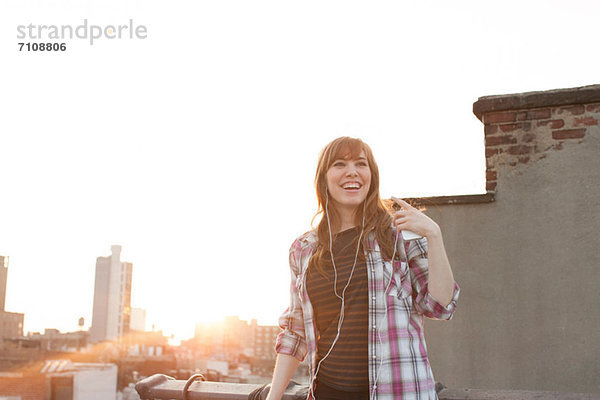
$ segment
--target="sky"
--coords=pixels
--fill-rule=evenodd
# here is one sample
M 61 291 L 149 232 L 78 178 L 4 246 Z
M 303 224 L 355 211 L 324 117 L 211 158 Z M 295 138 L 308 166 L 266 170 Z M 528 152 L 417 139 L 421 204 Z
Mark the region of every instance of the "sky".
M 310 222 L 316 210 L 313 182 L 318 152 L 338 135 L 360 137 L 372 147 L 381 173 L 381 191 L 383 198 L 484 193 L 485 189 L 483 126 L 472 113 L 472 104 L 481 96 L 599 84 L 598 22 L 600 3 L 593 1 L 371 1 L 138 1 L 8 0 L 0 3 L 0 255 L 10 256 L 6 309 L 25 314 L 25 332 L 54 328 L 64 331 L 76 330 L 78 318 L 85 317 L 85 329 L 91 325 L 96 257 L 109 255 L 112 243 L 123 246 L 122 259 L 133 263 L 132 306 L 147 309 L 147 325 L 179 338 L 192 337 L 195 322 L 215 322 L 230 314 L 262 323 L 274 325 L 289 301 L 288 249 L 294 238 L 311 228 Z M 41 42 L 17 37 L 19 25 L 82 25 L 85 21 L 100 26 L 130 24 L 146 27 L 146 38 L 49 40 L 45 42 L 67 43 L 65 52 L 19 51 L 19 42 Z M 461 266 L 453 266 L 458 280 Z

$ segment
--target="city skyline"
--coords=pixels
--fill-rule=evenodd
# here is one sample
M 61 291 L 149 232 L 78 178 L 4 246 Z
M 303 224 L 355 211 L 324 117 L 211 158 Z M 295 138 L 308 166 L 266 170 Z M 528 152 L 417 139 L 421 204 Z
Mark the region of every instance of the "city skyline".
M 144 332 L 155 332 L 154 326 L 148 331 L 146 324 L 146 309 L 130 306 L 132 274 L 132 263 L 120 260 L 122 245 L 112 245 L 110 256 L 98 256 L 96 262 L 96 273 L 92 322 L 88 329 L 91 343 L 109 341 L 118 342 L 131 331 Z M 227 331 L 227 327 L 234 319 L 237 323 L 247 324 L 251 326 L 275 327 L 279 325 L 258 325 L 257 319 L 241 320 L 238 315 L 225 315 L 218 321 L 193 323 L 194 335 L 189 337 L 179 337 L 177 341 L 195 338 L 199 335 L 198 331 L 199 327 L 204 327 L 214 331 Z M 8 280 L 8 256 L 0 255 L 0 313 L 4 313 L 5 298 Z M 61 333 L 71 333 L 84 331 L 81 317 L 78 322 L 80 330 L 69 332 L 60 330 L 53 326 L 46 327 L 42 330 L 24 332 L 20 335 L 5 336 L 13 339 L 38 335 L 53 331 Z M 19 326 L 23 328 L 22 321 Z M 7 313 L 19 315 L 19 313 Z

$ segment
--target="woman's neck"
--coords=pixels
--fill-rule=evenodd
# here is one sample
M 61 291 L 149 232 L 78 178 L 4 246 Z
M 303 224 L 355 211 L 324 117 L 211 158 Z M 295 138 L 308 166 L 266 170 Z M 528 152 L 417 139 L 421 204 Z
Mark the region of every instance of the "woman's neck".
M 338 233 L 352 228 L 356 226 L 354 210 L 343 209 L 339 209 L 338 214 L 340 218 L 340 224 L 338 229 L 336 233 Z

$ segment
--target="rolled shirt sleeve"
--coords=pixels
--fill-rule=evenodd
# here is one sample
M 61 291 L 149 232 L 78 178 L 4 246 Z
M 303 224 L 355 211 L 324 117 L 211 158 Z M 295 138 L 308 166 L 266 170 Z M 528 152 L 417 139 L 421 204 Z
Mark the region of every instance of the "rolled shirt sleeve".
M 298 292 L 297 285 L 298 275 L 297 250 L 300 245 L 296 240 L 290 249 L 289 260 L 291 276 L 290 289 L 290 305 L 279 318 L 279 325 L 283 330 L 278 336 L 276 342 L 275 350 L 277 354 L 285 354 L 290 355 L 302 362 L 307 354 L 307 346 L 305 338 L 305 332 L 302 305 Z
M 431 319 L 451 320 L 456 307 L 460 292 L 458 284 L 454 281 L 454 286 L 452 299 L 448 305 L 444 306 L 440 303 L 429 293 L 428 286 L 428 254 L 427 239 L 424 238 L 408 242 L 407 247 L 407 258 L 409 262 L 410 275 L 413 288 L 414 307 L 420 313 Z

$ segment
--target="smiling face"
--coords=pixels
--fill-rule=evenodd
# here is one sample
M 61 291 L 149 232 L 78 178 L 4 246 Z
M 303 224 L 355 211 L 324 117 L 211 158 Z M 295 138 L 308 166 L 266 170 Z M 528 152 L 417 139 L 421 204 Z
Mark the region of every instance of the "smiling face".
M 352 157 L 350 153 L 344 158 L 337 158 L 331 165 L 326 174 L 326 182 L 329 196 L 338 210 L 343 213 L 354 213 L 356 209 L 366 198 L 370 188 L 371 182 L 371 170 L 366 156 L 363 149 L 358 156 Z

